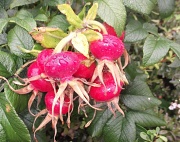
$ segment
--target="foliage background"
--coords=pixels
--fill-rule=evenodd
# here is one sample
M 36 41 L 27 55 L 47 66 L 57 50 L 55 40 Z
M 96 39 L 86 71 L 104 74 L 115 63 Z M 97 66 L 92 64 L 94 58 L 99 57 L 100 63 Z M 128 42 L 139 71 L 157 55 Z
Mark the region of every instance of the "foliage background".
M 121 106 L 126 113 L 125 119 L 118 112 L 116 118 L 106 109 L 98 113 L 95 119 L 89 128 L 85 129 L 84 126 L 87 121 L 83 114 L 78 115 L 76 110 L 72 117 L 72 125 L 69 131 L 66 125 L 62 126 L 59 122 L 57 140 L 60 141 L 69 141 L 73 139 L 73 141 L 107 141 L 122 142 L 143 141 L 140 136 L 140 132 L 145 132 L 149 129 L 153 129 L 157 126 L 162 126 L 160 133 L 168 138 L 169 141 L 178 142 L 180 138 L 179 121 L 178 110 L 172 111 L 168 110 L 169 105 L 177 99 L 179 102 L 180 90 L 180 84 L 179 80 L 180 76 L 180 26 L 180 8 L 180 0 L 138 0 L 134 1 L 130 0 L 97 0 L 99 7 L 97 20 L 104 21 L 113 26 L 119 36 L 125 29 L 125 44 L 131 58 L 131 62 L 125 71 L 130 83 L 121 94 Z M 18 47 L 29 50 L 35 49 L 42 50 L 42 47 L 31 37 L 29 33 L 35 27 L 49 26 L 50 27 L 58 27 L 64 31 L 68 30 L 69 24 L 64 15 L 57 10 L 56 5 L 67 2 L 72 4 L 74 11 L 78 14 L 86 2 L 92 2 L 92 0 L 79 1 L 53 0 L 0 0 L 0 75 L 6 77 L 11 82 L 16 79 L 13 75 L 23 64 L 30 60 L 34 59 L 33 55 L 21 51 Z M 15 141 L 21 142 L 33 141 L 33 136 L 32 125 L 34 118 L 27 112 L 27 102 L 31 94 L 25 95 L 19 95 L 11 91 L 4 82 L 0 79 L 0 136 L 0 142 Z M 52 140 L 53 134 L 50 123 L 46 128 L 37 133 L 38 140 L 44 142 Z M 92 117 L 92 110 L 89 110 L 88 119 Z M 20 76 L 26 77 L 26 69 Z M 43 118 L 38 120 L 37 125 L 42 121 Z M 43 100 L 40 109 L 44 107 Z M 34 105 L 34 112 L 38 111 Z M 19 87 L 12 84 L 15 89 Z M 87 5 L 87 10 L 91 7 Z M 48 40 L 49 37 L 44 36 Z

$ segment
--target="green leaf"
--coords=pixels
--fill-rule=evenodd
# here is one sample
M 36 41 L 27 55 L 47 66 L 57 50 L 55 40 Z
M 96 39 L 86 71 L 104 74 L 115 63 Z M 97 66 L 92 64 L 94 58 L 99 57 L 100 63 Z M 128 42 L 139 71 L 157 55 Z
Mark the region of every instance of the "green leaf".
M 159 37 L 155 37 L 151 35 L 145 40 L 145 42 L 143 48 L 143 62 L 144 66 L 148 66 L 156 63 L 162 59 L 167 53 L 170 47 L 169 40 L 168 40 L 164 38 Z
M 148 23 L 144 23 L 143 25 L 143 29 L 144 29 L 148 32 L 150 33 L 158 36 L 158 29 L 155 25 Z
M 0 123 L 0 141 L 3 142 L 7 142 L 6 135 L 6 134 L 2 125 Z
M 158 0 L 158 4 L 160 15 L 163 19 L 164 18 L 168 17 L 174 12 L 175 6 L 175 0 Z
M 66 19 L 64 15 L 57 15 L 55 16 L 54 16 L 48 24 L 48 27 L 52 27 L 62 29 L 64 31 L 66 31 L 68 29 L 69 25 L 69 24 Z
M 112 113 L 107 109 L 104 111 L 98 111 L 98 112 L 95 118 L 91 124 L 88 128 L 88 132 L 90 133 L 92 137 L 97 137 L 101 135 L 102 135 L 103 129 L 103 128 L 105 124 L 112 115 Z M 92 111 L 90 115 L 94 114 L 93 113 Z M 92 118 L 92 116 L 89 116 L 89 118 Z
M 4 88 L 4 92 L 7 99 L 15 109 L 17 113 L 22 112 L 26 107 L 27 109 L 27 105 L 29 97 L 28 94 L 20 95 L 12 91 L 7 84 L 6 84 Z M 13 79 L 10 79 L 9 82 L 14 89 L 18 89 L 20 88 L 19 86 L 14 84 L 13 81 Z
M 145 140 L 150 140 L 149 136 L 144 132 L 141 132 L 140 134 L 141 138 L 143 138 Z
M 34 43 L 32 38 L 26 30 L 18 26 L 15 26 L 13 29 L 12 28 L 8 34 L 8 46 L 10 47 L 10 51 L 14 54 L 23 58 L 31 58 L 33 57 L 29 54 L 24 53 L 17 47 L 21 47 L 25 49 L 30 50 L 33 48 Z
M 19 19 L 24 19 L 28 17 L 29 18 L 33 18 L 33 15 L 28 11 L 24 9 L 22 9 L 16 13 L 16 17 L 21 18 Z
M 16 70 L 16 66 L 15 62 L 13 58 L 10 54 L 6 53 L 7 52 L 0 51 L 0 76 L 9 77 L 14 74 L 14 73 Z
M 147 130 L 146 129 L 138 124 L 136 124 L 136 139 L 138 139 L 138 141 L 136 142 L 143 142 L 145 141 L 141 138 L 140 134 L 141 132 L 145 132 L 146 134 Z
M 32 18 L 26 17 L 28 18 L 21 19 L 17 17 L 12 17 L 11 19 L 10 17 L 10 22 L 14 22 L 15 23 L 21 27 L 22 27 L 28 31 L 29 32 L 33 30 L 36 26 L 36 23 L 34 19 Z
M 49 0 L 51 1 L 47 0 L 47 5 L 52 6 L 56 6 L 60 4 L 63 4 L 67 1 L 65 0 Z
M 37 21 L 44 21 L 44 22 L 48 21 L 48 17 L 44 14 L 38 14 L 34 19 Z
M 164 141 L 164 142 L 168 142 L 168 139 L 164 136 L 160 136 L 158 137 Z
M 158 117 L 154 115 L 150 114 L 145 111 L 144 112 L 140 111 L 142 112 L 136 111 L 132 111 L 128 113 L 132 114 L 130 115 L 132 120 L 133 120 L 140 125 L 144 127 L 150 127 L 148 128 L 159 126 L 165 126 L 166 124 L 166 122 Z
M 31 141 L 29 133 L 26 127 L 23 122 L 18 116 L 14 109 L 9 103 L 6 99 L 3 93 L 0 93 L 0 101 L 1 99 L 0 108 L 0 123 L 4 129 L 5 133 L 6 133 L 6 137 L 7 141 L 8 141 L 15 142 L 13 141 L 20 142 L 29 142 Z
M 31 115 L 28 110 L 27 110 L 23 111 L 23 112 L 19 114 L 21 119 L 23 120 L 27 127 L 30 133 L 32 141 L 34 138 L 34 134 L 32 130 L 34 120 L 34 116 Z M 39 131 L 36 133 L 36 137 L 38 141 L 39 142 L 48 142 L 48 139 L 46 133 L 46 129 L 42 129 L 44 130 Z M 37 106 L 33 104 L 31 108 L 31 111 L 35 114 L 39 113 L 38 112 L 36 107 Z M 35 124 L 36 127 L 39 126 L 42 121 L 43 121 L 44 117 L 40 117 L 42 118 L 38 118 L 36 122 L 36 126 Z
M 146 38 L 148 34 L 147 30 L 146 32 L 146 29 L 143 28 L 143 25 L 138 21 L 132 20 L 127 24 L 125 34 L 126 35 L 125 38 L 125 42 L 135 42 Z
M 16 71 L 23 66 L 24 63 L 24 59 L 15 55 L 12 56 L 15 62 L 16 66 Z M 22 74 L 24 75 L 24 71 Z
M 135 110 L 145 110 L 161 104 L 161 102 L 153 96 L 147 84 L 143 81 L 139 80 L 139 78 L 138 78 L 134 80 L 131 85 L 129 85 L 121 95 L 121 100 L 127 107 L 132 109 Z
M 149 127 L 165 125 L 165 122 L 157 117 L 150 114 L 148 114 L 144 112 L 132 111 L 128 111 L 125 115 L 125 117 L 124 117 L 118 112 L 116 113 L 116 117 L 113 116 L 110 111 L 106 109 L 107 110 L 102 111 L 98 111 L 95 118 L 91 124 L 88 128 L 88 131 L 93 137 L 98 136 L 103 136 L 105 142 L 113 141 L 114 142 L 131 142 L 135 141 L 136 137 L 136 126 L 135 124 L 137 123 L 143 126 Z
M 8 15 L 6 11 L 2 8 L 0 6 L 0 33 L 1 33 L 8 22 L 9 20 L 8 19 Z
M 103 134 L 105 141 L 106 142 L 111 142 L 109 141 L 118 142 L 131 142 L 135 141 L 136 133 L 136 127 L 134 121 L 131 121 L 130 118 L 131 116 L 128 114 L 126 114 L 126 117 L 124 117 L 118 113 L 115 119 L 113 116 L 105 125 Z
M 6 10 L 0 7 L 0 18 L 8 18 L 8 15 L 6 11 L 4 11 Z
M 52 48 L 56 47 L 56 46 L 60 41 L 63 38 L 67 36 L 67 34 L 63 31 L 61 29 L 48 27 L 42 27 L 38 28 L 34 30 L 31 32 L 30 33 L 35 40 L 39 43 L 41 43 L 42 46 L 46 48 Z
M 140 0 L 134 0 L 136 1 L 132 0 L 123 0 L 124 4 L 124 5 L 133 10 L 140 13 L 145 14 L 150 14 L 155 6 L 156 4 L 156 2 L 157 0 L 152 1 L 154 0 L 142 0 L 144 1 Z
M 0 33 L 2 33 L 4 27 L 5 27 L 9 20 L 7 19 L 2 19 L 4 18 L 0 19 Z
M 98 3 L 94 3 L 90 9 L 88 11 L 87 15 L 85 19 L 88 20 L 94 20 L 96 18 L 98 7 Z
M 67 21 L 72 25 L 78 28 L 82 28 L 82 20 L 75 14 L 73 10 L 69 4 L 61 4 L 63 5 L 58 5 L 58 8 L 62 14 L 63 13 L 65 16 L 66 14 Z
M 7 43 L 7 36 L 4 32 L 4 34 L 0 34 L 0 45 Z
M 178 44 L 174 42 L 170 41 L 170 47 L 176 54 L 179 59 L 180 59 L 180 44 Z
M 132 61 L 131 64 L 128 65 L 125 69 L 126 76 L 129 82 L 130 80 L 131 82 L 135 79 L 138 74 L 141 75 L 143 75 L 139 73 L 137 68 L 137 64 L 136 66 L 135 62 Z
M 20 6 L 25 5 L 31 4 L 36 2 L 40 0 L 13 0 L 13 1 L 10 5 L 11 10 L 12 8 Z
M 98 14 L 102 20 L 106 22 L 108 24 L 115 28 L 115 30 L 118 36 L 120 36 L 122 32 L 124 29 L 125 24 L 126 20 L 126 11 L 124 6 L 122 2 L 122 0 L 99 0 L 97 1 L 99 6 L 98 10 Z
M 3 9 L 8 9 L 9 8 L 11 3 L 13 0 L 0 0 L 0 7 L 5 8 Z

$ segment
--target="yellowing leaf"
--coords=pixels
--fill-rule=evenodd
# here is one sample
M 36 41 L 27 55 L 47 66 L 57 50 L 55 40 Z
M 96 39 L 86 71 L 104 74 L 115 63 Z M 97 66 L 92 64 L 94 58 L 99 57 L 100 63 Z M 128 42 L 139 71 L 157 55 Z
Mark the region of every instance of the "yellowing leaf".
M 58 5 L 58 9 L 59 9 L 61 13 L 65 14 L 68 22 L 72 25 L 78 28 L 82 28 L 82 20 L 75 14 L 73 10 L 69 4 L 60 4 L 62 5 Z
M 94 20 L 96 18 L 98 7 L 98 3 L 94 3 L 90 9 L 89 10 L 86 17 L 86 20 Z
M 75 49 L 77 50 L 85 56 L 89 58 L 89 46 L 88 41 L 85 35 L 80 33 L 78 33 L 76 37 L 71 40 L 72 43 Z
M 42 46 L 46 48 L 55 48 L 57 44 L 58 44 L 60 40 L 66 36 L 68 35 L 61 30 L 62 29 L 56 28 L 45 27 L 41 27 L 39 28 L 33 30 L 35 31 L 30 32 L 31 36 L 38 42 L 41 43 Z
M 84 31 L 83 33 L 86 37 L 89 42 L 91 42 L 96 40 L 103 39 L 102 34 L 93 30 L 87 29 L 89 30 Z

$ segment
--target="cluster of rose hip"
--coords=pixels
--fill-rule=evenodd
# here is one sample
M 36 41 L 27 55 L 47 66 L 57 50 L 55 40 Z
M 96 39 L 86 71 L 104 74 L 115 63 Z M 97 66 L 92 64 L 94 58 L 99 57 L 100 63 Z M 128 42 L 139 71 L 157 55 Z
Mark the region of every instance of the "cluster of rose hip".
M 104 24 L 108 33 L 109 34 L 102 34 L 103 39 L 96 40 L 89 43 L 90 58 L 85 57 L 83 54 L 74 50 L 72 51 L 65 51 L 57 52 L 53 49 L 45 49 L 41 51 L 38 55 L 36 60 L 32 62 L 28 68 L 27 75 L 28 79 L 21 79 L 29 84 L 23 88 L 14 91 L 20 94 L 27 93 L 31 91 L 33 92 L 29 100 L 28 107 L 31 114 L 35 116 L 35 122 L 38 117 L 42 115 L 47 114 L 45 118 L 38 128 L 34 129 L 34 133 L 45 126 L 48 122 L 52 121 L 52 126 L 55 130 L 55 136 L 57 131 L 56 125 L 59 118 L 64 124 L 63 115 L 67 114 L 67 124 L 70 128 L 70 117 L 74 107 L 74 100 L 77 99 L 79 100 L 79 104 L 78 111 L 84 110 L 87 105 L 95 110 L 102 110 L 101 105 L 102 104 L 106 103 L 111 112 L 115 114 L 116 109 L 124 115 L 124 113 L 118 104 L 119 100 L 120 93 L 124 84 L 128 82 L 124 74 L 123 69 L 126 65 L 122 68 L 120 57 L 124 54 L 127 65 L 126 57 L 127 53 L 124 47 L 123 38 L 124 40 L 124 32 L 121 37 L 117 37 L 116 33 L 112 27 L 105 23 Z M 32 104 L 36 97 L 39 103 L 43 94 L 45 94 L 45 102 L 46 108 L 37 114 L 33 114 L 30 109 Z

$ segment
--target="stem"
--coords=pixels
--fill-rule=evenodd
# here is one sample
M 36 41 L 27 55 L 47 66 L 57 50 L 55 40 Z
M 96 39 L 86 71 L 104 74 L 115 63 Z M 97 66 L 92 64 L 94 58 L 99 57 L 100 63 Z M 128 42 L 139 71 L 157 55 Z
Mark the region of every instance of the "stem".
M 0 46 L 2 48 L 8 45 L 9 44 L 5 44 L 3 45 Z
M 34 60 L 27 62 L 23 65 L 16 71 L 14 75 L 17 76 L 22 72 L 25 67 L 34 62 L 36 61 Z
M 97 26 L 102 30 L 103 34 L 108 34 L 106 28 L 105 29 L 104 25 L 97 21 L 93 20 L 88 20 L 84 22 L 91 25 L 96 25 Z
M 71 32 L 71 33 L 60 41 L 57 45 L 54 50 L 54 53 L 60 53 L 64 47 L 65 47 L 68 42 L 69 42 L 76 36 L 76 32 Z
M 29 53 L 35 56 L 36 56 L 42 51 L 38 50 L 33 50 L 35 49 L 31 50 L 28 50 L 19 46 L 16 47 L 19 49 L 24 53 Z

